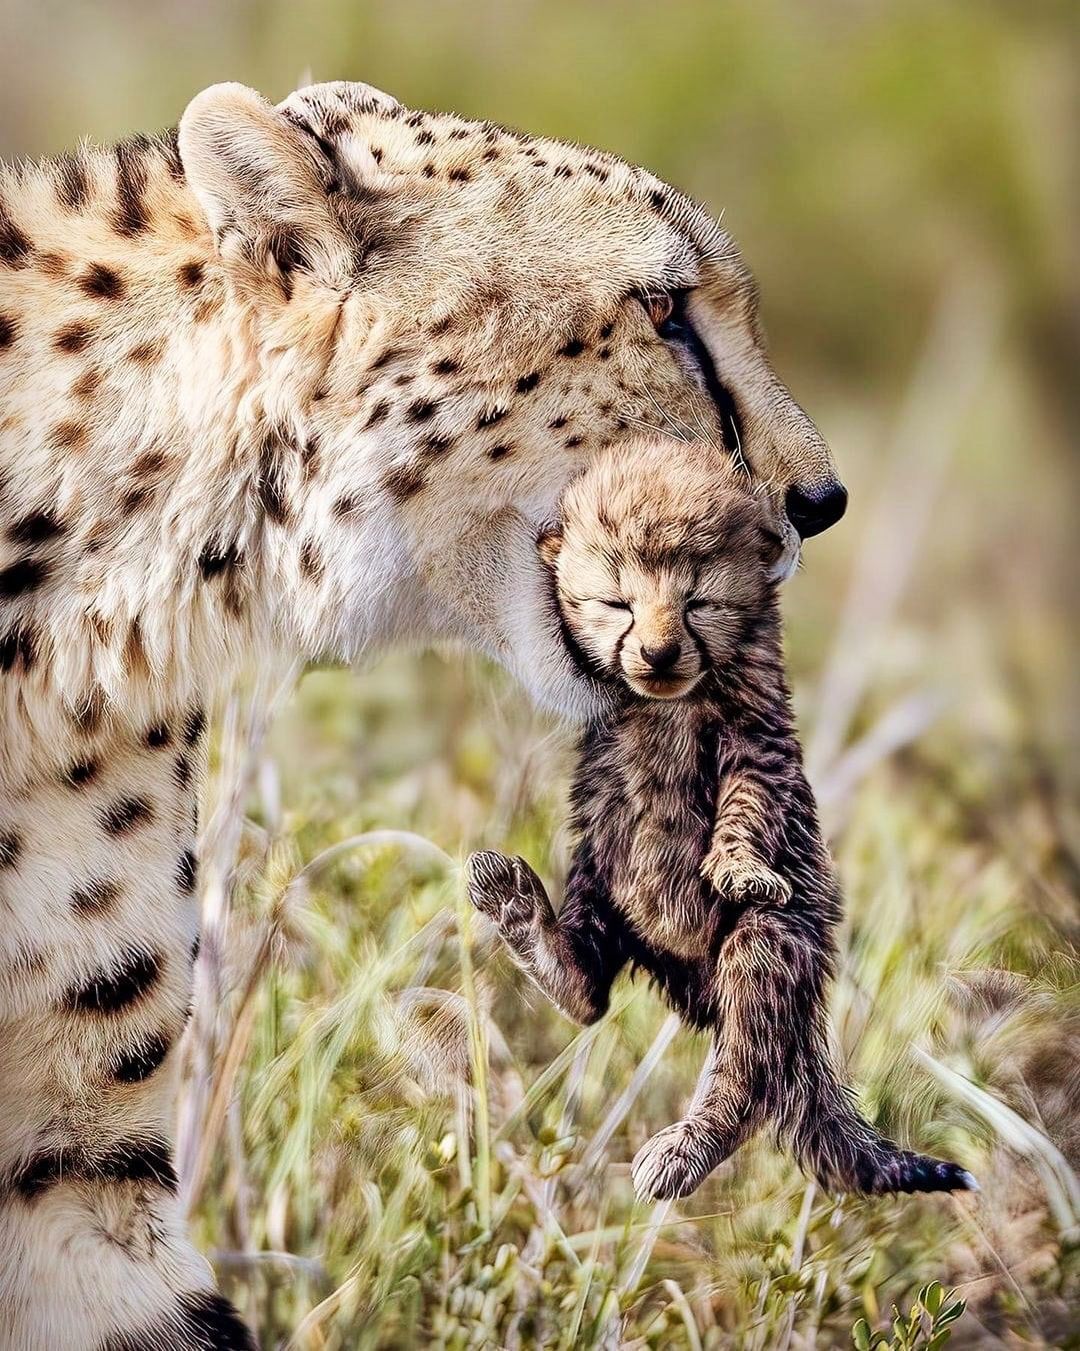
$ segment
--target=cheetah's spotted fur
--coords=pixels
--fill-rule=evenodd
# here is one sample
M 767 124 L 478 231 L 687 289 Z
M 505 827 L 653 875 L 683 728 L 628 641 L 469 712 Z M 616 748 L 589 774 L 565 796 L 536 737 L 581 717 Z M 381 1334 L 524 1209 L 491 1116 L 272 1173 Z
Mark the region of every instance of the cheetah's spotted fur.
M 305 88 L 276 109 L 241 85 L 210 88 L 191 103 L 176 134 L 0 170 L 0 1308 L 9 1346 L 58 1350 L 248 1345 L 246 1334 L 185 1237 L 171 1155 L 178 1039 L 191 1001 L 197 872 L 195 808 L 206 713 L 239 664 L 279 652 L 348 658 L 394 642 L 454 638 L 497 657 L 545 704 L 580 715 L 592 707 L 593 689 L 572 671 L 553 632 L 532 541 L 565 484 L 597 450 L 642 426 L 733 440 L 711 388 L 659 337 L 637 295 L 689 287 L 692 318 L 738 411 L 740 452 L 766 484 L 780 530 L 786 489 L 834 481 L 826 446 L 768 367 L 756 321 L 753 286 L 732 242 L 701 209 L 655 178 L 608 155 L 445 115 L 412 112 L 367 86 L 342 83 Z

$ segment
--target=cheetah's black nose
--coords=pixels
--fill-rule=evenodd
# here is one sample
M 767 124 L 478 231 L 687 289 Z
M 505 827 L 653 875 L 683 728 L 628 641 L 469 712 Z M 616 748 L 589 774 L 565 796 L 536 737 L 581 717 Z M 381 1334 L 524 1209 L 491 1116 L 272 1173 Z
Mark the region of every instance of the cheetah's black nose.
M 832 482 L 807 491 L 795 486 L 788 490 L 785 500 L 786 514 L 801 538 L 805 539 L 823 532 L 840 520 L 847 507 L 848 493 L 840 483 Z
M 642 659 L 656 674 L 663 674 L 669 672 L 678 660 L 681 652 L 681 646 L 678 640 L 672 640 L 655 649 L 642 646 L 640 650 Z

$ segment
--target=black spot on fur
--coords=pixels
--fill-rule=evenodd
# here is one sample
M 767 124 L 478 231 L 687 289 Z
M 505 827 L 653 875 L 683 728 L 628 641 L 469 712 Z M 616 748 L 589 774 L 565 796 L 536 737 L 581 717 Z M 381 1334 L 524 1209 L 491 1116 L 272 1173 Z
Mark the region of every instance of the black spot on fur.
M 1 201 L 0 203 L 0 265 L 12 268 L 21 268 L 27 264 L 31 249 L 30 239 L 9 217 Z
M 0 349 L 12 346 L 18 334 L 18 326 L 14 319 L 5 315 L 0 315 Z
M 201 933 L 197 933 L 192 941 L 190 951 L 190 959 L 193 964 L 197 962 L 201 949 Z
M 429 420 L 437 410 L 438 404 L 431 400 L 423 399 L 416 401 L 410 405 L 407 411 L 408 419 L 413 422 L 423 422 Z
M 71 787 L 80 788 L 93 781 L 98 775 L 100 771 L 100 766 L 98 762 L 93 760 L 87 760 L 74 763 L 69 767 L 64 776 L 64 781 Z
M 0 868 L 7 868 L 15 866 L 22 851 L 22 840 L 13 830 L 0 831 Z
M 578 339 L 572 339 L 563 346 L 559 351 L 559 355 L 570 358 L 574 358 L 582 354 L 585 350 L 585 346 L 584 342 Z
M 153 497 L 153 489 L 145 485 L 141 485 L 130 488 L 120 496 L 119 503 L 119 508 L 122 515 L 130 516 L 146 504 Z
M 569 420 L 565 415 L 560 415 L 554 419 L 548 424 L 550 429 L 557 430 L 566 426 Z
M 398 502 L 403 502 L 418 493 L 424 486 L 424 475 L 416 465 L 405 464 L 398 467 L 385 476 L 382 483 L 383 488 Z
M 459 362 L 451 358 L 443 358 L 433 364 L 431 368 L 434 373 L 444 375 L 451 375 L 459 372 L 461 368 Z
M 664 191 L 660 189 L 654 189 L 650 194 L 649 199 L 652 206 L 660 211 L 664 206 L 666 201 L 666 195 Z
M 189 786 L 192 780 L 192 768 L 190 760 L 186 755 L 181 754 L 177 758 L 173 770 L 173 774 L 180 788 L 185 789 Z
M 78 285 L 88 296 L 108 300 L 118 299 L 123 295 L 125 288 L 124 280 L 116 270 L 101 263 L 93 263 L 78 281 Z
M 109 834 L 115 836 L 123 835 L 152 820 L 154 815 L 152 805 L 143 797 L 131 796 L 117 800 L 100 813 L 99 819 L 103 829 Z
M 54 161 L 55 184 L 58 199 L 61 204 L 70 210 L 76 210 L 84 205 L 89 195 L 89 182 L 85 164 L 81 156 L 72 154 L 64 156 Z
M 101 878 L 92 880 L 84 886 L 75 889 L 71 895 L 71 906 L 77 913 L 85 915 L 98 915 L 107 912 L 114 904 L 119 897 L 121 890 L 120 884 L 112 879 Z
M 161 1065 L 167 1056 L 171 1046 L 171 1040 L 162 1033 L 154 1033 L 142 1039 L 135 1045 L 128 1049 L 120 1052 L 110 1067 L 110 1072 L 113 1078 L 120 1082 L 127 1083 L 141 1082 L 150 1077 Z
M 195 707 L 189 714 L 184 726 L 183 737 L 185 744 L 189 746 L 195 746 L 202 736 L 206 726 L 206 719 L 204 710 L 200 707 Z
M 435 138 L 433 134 L 430 130 L 425 129 L 418 132 L 415 138 L 416 145 L 429 145 L 434 143 Z
M 576 448 L 582 445 L 584 441 L 584 437 L 577 435 L 573 435 L 565 439 L 564 446 L 571 449 Z
M 178 141 L 179 129 L 176 125 L 156 137 L 156 148 L 166 164 L 172 178 L 177 182 L 182 183 L 186 182 L 186 175 L 180 154 Z
M 513 447 L 508 445 L 497 445 L 490 448 L 487 453 L 491 460 L 496 461 L 509 455 L 512 451 Z
M 315 539 L 309 538 L 304 541 L 301 547 L 299 557 L 299 564 L 302 575 L 317 581 L 322 576 L 324 569 L 323 561 Z
M 11 598 L 36 589 L 42 584 L 48 575 L 49 569 L 45 561 L 40 559 L 23 559 L 0 571 L 0 597 Z
M 36 653 L 33 631 L 25 626 L 20 626 L 0 635 L 0 672 L 7 672 L 13 669 L 17 661 L 21 661 L 23 672 L 30 670 L 34 664 Z
M 449 171 L 448 177 L 450 182 L 467 182 L 471 181 L 472 175 L 468 168 L 461 166 L 456 166 Z
M 274 431 L 267 435 L 262 446 L 256 489 L 258 498 L 268 518 L 278 524 L 282 524 L 288 520 L 290 512 L 281 476 L 281 452 L 289 446 L 281 432 Z
M 526 394 L 537 388 L 541 381 L 543 375 L 538 371 L 534 371 L 519 378 L 516 383 L 516 391 L 520 394 Z
M 450 435 L 434 433 L 423 439 L 422 448 L 426 455 L 435 456 L 441 455 L 451 448 L 454 443 L 454 438 Z
M 386 400 L 380 400 L 373 407 L 365 425 L 365 429 L 369 429 L 376 426 L 380 423 L 385 420 L 390 410 L 390 403 Z
M 384 368 L 406 354 L 402 348 L 388 347 L 367 367 L 368 371 L 376 371 Z
M 90 341 L 93 331 L 92 326 L 86 323 L 74 323 L 57 332 L 53 346 L 58 350 L 69 354 L 78 352 L 84 349 Z
M 189 894 L 194 891 L 197 879 L 197 873 L 198 865 L 196 855 L 190 850 L 185 850 L 179 857 L 176 874 L 177 885 L 182 892 Z
M 507 416 L 509 409 L 496 407 L 478 416 L 476 425 L 478 430 L 482 430 L 495 424 L 503 420 Z
M 160 975 L 160 958 L 142 949 L 132 948 L 123 954 L 118 965 L 109 970 L 101 971 L 69 990 L 60 1002 L 70 1011 L 80 1013 L 99 1013 L 110 1014 L 120 1012 L 146 996 L 156 984 Z
M 145 741 L 148 747 L 155 749 L 169 746 L 173 737 L 168 726 L 162 722 L 149 727 L 145 735 Z
M 614 320 L 605 324 L 601 329 L 599 335 L 602 340 L 609 339 L 613 334 L 615 327 Z
M 239 567 L 242 562 L 242 556 L 235 545 L 223 546 L 218 541 L 211 541 L 204 548 L 198 559 L 198 567 L 204 579 L 209 580 L 222 573 Z
M 139 135 L 120 143 L 115 147 L 117 204 L 112 223 L 118 234 L 132 236 L 147 230 L 149 219 L 142 195 L 147 183 L 146 155 L 150 145 L 148 138 Z
M 181 265 L 177 274 L 180 285 L 188 289 L 196 288 L 204 278 L 204 266 L 202 262 L 194 260 Z
M 30 546 L 41 545 L 63 532 L 64 525 L 48 512 L 36 512 L 11 524 L 8 529 L 9 538 L 15 543 Z

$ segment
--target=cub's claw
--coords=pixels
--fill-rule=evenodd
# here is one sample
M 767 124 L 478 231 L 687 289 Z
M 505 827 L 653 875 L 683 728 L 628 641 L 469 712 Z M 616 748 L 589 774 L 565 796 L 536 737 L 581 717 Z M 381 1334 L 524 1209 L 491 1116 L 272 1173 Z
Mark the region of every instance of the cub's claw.
M 728 1154 L 712 1134 L 692 1119 L 688 1118 L 664 1128 L 649 1139 L 636 1154 L 631 1165 L 631 1173 L 637 1198 L 642 1201 L 681 1199 L 693 1193 Z
M 540 879 L 524 860 L 492 851 L 481 851 L 472 854 L 467 861 L 465 872 L 469 898 L 474 907 L 490 919 L 512 946 L 518 946 L 544 914 L 544 907 L 550 908 Z
M 792 898 L 792 888 L 788 881 L 758 860 L 709 854 L 702 865 L 702 874 L 723 898 L 734 903 L 761 902 L 784 905 Z

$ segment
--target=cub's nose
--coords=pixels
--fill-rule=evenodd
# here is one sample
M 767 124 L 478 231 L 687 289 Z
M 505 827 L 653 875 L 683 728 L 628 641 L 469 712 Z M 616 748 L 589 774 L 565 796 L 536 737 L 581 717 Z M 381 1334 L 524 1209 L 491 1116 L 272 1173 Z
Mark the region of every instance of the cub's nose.
M 640 650 L 643 661 L 657 674 L 662 674 L 670 671 L 678 660 L 681 652 L 681 643 L 677 640 L 672 640 L 659 647 L 651 648 L 643 646 Z
M 844 514 L 848 501 L 848 491 L 840 484 L 834 482 L 806 491 L 796 486 L 791 487 L 786 494 L 785 509 L 789 520 L 801 538 L 805 539 L 823 532 L 836 523 Z

